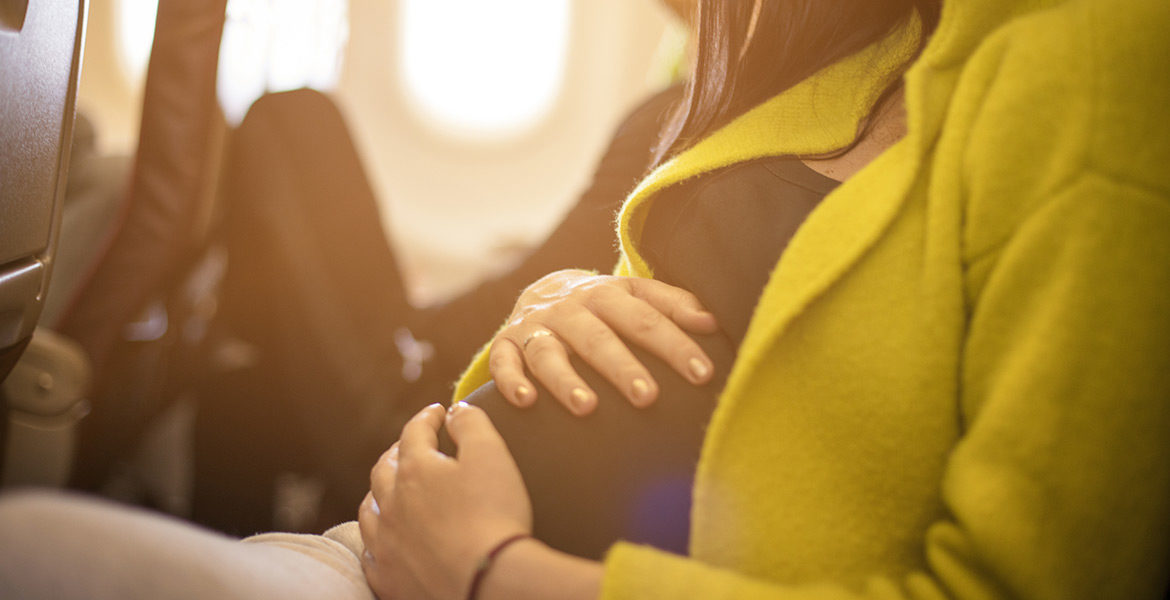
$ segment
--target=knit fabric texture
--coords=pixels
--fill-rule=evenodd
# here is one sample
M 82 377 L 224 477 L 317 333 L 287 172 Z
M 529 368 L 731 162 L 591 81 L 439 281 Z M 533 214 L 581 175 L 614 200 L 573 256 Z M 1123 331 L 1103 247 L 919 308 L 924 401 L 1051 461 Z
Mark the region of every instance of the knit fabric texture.
M 938 29 L 905 76 L 908 135 L 826 197 L 799 230 L 771 274 L 707 433 L 695 481 L 690 556 L 684 557 L 620 542 L 607 554 L 603 596 L 608 599 L 701 598 L 1142 598 L 1159 596 L 1170 573 L 1170 226 L 1170 76 L 1170 5 L 1161 0 L 946 0 Z M 619 218 L 620 275 L 653 276 L 637 249 L 642 217 L 658 190 L 724 166 L 762 156 L 814 154 L 846 146 L 878 96 L 916 45 L 918 25 L 912 24 L 763 104 L 657 169 L 631 194 Z M 486 380 L 483 357 L 465 375 L 460 394 Z

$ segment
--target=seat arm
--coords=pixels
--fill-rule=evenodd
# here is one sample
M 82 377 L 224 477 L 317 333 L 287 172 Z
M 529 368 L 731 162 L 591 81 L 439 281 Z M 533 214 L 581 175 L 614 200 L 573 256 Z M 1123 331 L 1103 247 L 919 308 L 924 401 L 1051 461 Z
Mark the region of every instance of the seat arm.
M 75 424 L 88 413 L 87 397 L 91 380 L 89 361 L 80 346 L 71 340 L 44 328 L 37 328 L 24 354 L 1 386 L 9 408 L 8 436 L 2 486 L 26 485 L 61 486 L 67 481 L 73 460 Z

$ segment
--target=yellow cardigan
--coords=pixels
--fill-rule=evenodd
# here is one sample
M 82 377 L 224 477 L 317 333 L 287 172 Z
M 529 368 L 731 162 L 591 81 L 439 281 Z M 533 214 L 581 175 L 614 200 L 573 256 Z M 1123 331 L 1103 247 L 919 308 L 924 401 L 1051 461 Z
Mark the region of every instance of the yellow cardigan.
M 1164 0 L 945 0 L 941 26 L 905 78 L 909 134 L 825 199 L 797 233 L 772 273 L 708 430 L 695 482 L 689 558 L 620 542 L 607 554 L 603 598 L 1141 598 L 1159 595 L 1170 568 L 1170 30 L 1170 4 Z M 758 107 L 651 174 L 629 198 L 619 220 L 624 275 L 651 276 L 636 247 L 642 218 L 658 189 L 716 168 L 758 156 L 817 153 L 844 146 L 915 37 L 906 29 Z M 486 380 L 482 359 L 464 376 L 459 396 Z

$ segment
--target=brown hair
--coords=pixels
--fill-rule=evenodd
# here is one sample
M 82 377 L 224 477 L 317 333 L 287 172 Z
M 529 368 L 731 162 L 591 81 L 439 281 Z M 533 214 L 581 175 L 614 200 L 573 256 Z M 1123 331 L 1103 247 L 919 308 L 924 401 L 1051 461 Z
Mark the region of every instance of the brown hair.
M 863 49 L 887 35 L 917 10 L 924 24 L 923 44 L 937 23 L 942 0 L 699 0 L 693 20 L 697 50 L 684 95 L 664 129 L 656 153 L 656 164 L 686 148 L 749 109 L 791 87 L 825 67 Z

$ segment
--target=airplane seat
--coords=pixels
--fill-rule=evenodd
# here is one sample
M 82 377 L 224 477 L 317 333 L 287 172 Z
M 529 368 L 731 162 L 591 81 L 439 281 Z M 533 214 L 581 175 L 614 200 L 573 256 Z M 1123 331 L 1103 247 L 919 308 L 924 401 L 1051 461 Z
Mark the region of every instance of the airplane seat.
M 84 412 L 84 390 L 88 376 L 84 356 L 68 343 L 35 328 L 44 305 L 57 240 L 72 137 L 86 7 L 84 0 L 0 0 L 0 135 L 0 361 L 0 450 L 4 484 L 39 483 L 60 485 L 67 472 L 71 428 Z M 49 465 L 30 476 L 24 467 L 29 464 Z
M 261 98 L 239 130 L 229 132 L 216 99 L 216 79 L 227 0 L 194 3 L 181 0 L 160 0 L 147 76 L 140 131 L 131 184 L 110 240 L 61 316 L 56 330 L 79 343 L 94 367 L 93 409 L 81 427 L 72 487 L 101 492 L 132 457 L 157 417 L 182 397 L 196 402 L 194 518 L 221 529 L 231 529 L 249 513 L 272 513 L 272 487 L 263 481 L 278 470 L 313 470 L 312 466 L 288 464 L 287 453 L 263 466 L 263 478 L 254 471 L 263 454 L 251 423 L 262 422 L 274 441 L 292 443 L 292 429 L 314 436 L 324 421 L 344 421 L 325 412 L 318 423 L 287 423 L 272 415 L 275 401 L 304 402 L 323 397 L 362 398 L 357 410 L 386 407 L 381 376 L 394 373 L 399 356 L 392 340 L 368 349 L 363 332 L 380 314 L 405 312 L 401 286 L 369 186 L 339 111 L 326 96 L 305 89 Z M 312 172 L 325 188 L 284 187 Z M 239 368 L 251 349 L 260 349 L 263 362 L 258 369 Z M 321 203 L 280 202 L 289 196 L 271 190 L 298 192 Z M 367 466 L 360 459 L 346 479 L 365 479 Z M 220 507 L 232 523 L 214 517 Z M 257 322 L 238 316 L 252 310 Z M 384 422 L 370 417 L 350 422 Z
M 212 365 L 197 387 L 193 519 L 205 525 L 236 534 L 272 528 L 278 478 L 290 472 L 324 483 L 327 505 L 344 507 L 338 518 L 346 518 L 362 497 L 339 492 L 366 488 L 369 464 L 396 438 L 397 431 L 410 413 L 401 400 L 403 359 L 392 332 L 405 327 L 412 311 L 407 302 L 402 276 L 382 227 L 375 196 L 342 113 L 327 95 L 309 88 L 268 94 L 256 101 L 230 139 L 221 188 L 223 207 L 219 238 L 227 255 L 227 267 L 219 294 Z
M 214 306 L 214 285 L 221 266 L 215 254 L 208 252 L 209 233 L 216 205 L 217 181 L 226 127 L 215 94 L 220 40 L 225 19 L 226 0 L 199 2 L 160 0 L 146 79 L 138 142 L 129 187 L 107 240 L 61 313 L 56 330 L 79 343 L 94 367 L 93 410 L 81 428 L 72 486 L 96 491 L 105 484 L 118 463 L 129 458 L 153 419 L 181 393 L 188 356 L 201 341 L 200 327 L 209 308 Z

